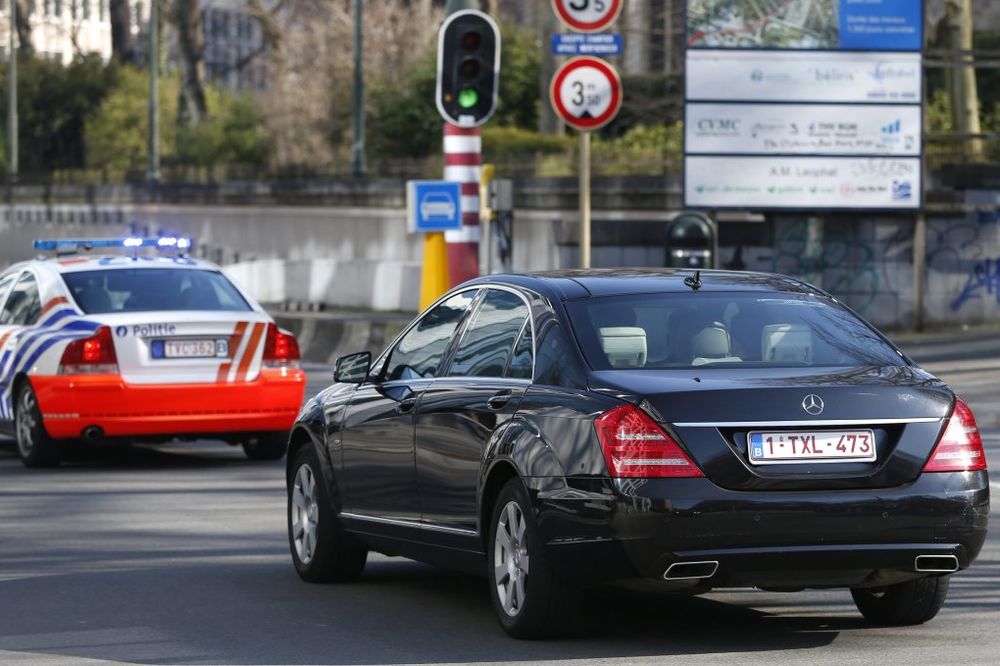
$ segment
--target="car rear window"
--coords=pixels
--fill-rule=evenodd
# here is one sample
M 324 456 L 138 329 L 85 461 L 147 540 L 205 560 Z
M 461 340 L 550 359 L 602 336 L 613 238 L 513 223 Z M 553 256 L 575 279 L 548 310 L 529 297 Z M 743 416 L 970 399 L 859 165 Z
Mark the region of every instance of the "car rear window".
M 62 277 L 79 307 L 87 314 L 101 314 L 127 312 L 149 312 L 183 310 L 208 311 L 251 311 L 251 307 L 227 278 L 217 271 L 193 269 L 138 268 L 88 271 L 64 273 Z
M 574 331 L 589 364 L 594 370 L 639 369 L 769 367 L 841 367 L 905 365 L 906 361 L 870 327 L 841 305 L 825 297 L 782 293 L 688 293 L 612 296 L 573 301 L 567 304 Z

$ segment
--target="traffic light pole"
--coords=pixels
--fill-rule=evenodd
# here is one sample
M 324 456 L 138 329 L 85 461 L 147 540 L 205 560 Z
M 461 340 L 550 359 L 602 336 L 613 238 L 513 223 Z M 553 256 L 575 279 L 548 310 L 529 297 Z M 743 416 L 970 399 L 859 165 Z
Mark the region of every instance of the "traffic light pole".
M 149 183 L 154 185 L 158 183 L 160 178 L 160 137 L 159 114 L 159 88 L 158 84 L 159 66 L 159 9 L 157 0 L 150 3 L 149 24 L 149 80 L 148 103 L 148 166 L 147 179 Z
M 353 177 L 362 179 L 366 174 L 367 169 L 366 160 L 364 103 L 364 77 L 362 57 L 363 25 L 362 20 L 363 0 L 354 0 L 354 123 L 353 130 L 354 134 L 351 155 Z
M 446 232 L 448 274 L 451 287 L 479 276 L 480 209 L 479 188 L 481 161 L 481 137 L 479 128 L 464 128 L 445 122 L 443 132 L 444 162 L 444 180 L 461 184 L 462 229 Z M 466 9 L 479 9 L 480 3 L 476 0 L 449 0 L 445 10 L 448 16 Z

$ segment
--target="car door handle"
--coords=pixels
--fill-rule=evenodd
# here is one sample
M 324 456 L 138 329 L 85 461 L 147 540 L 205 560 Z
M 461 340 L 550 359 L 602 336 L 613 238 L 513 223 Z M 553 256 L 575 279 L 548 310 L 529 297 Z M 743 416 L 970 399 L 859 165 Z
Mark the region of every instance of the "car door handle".
M 493 410 L 499 410 L 505 407 L 512 397 L 512 391 L 508 390 L 502 390 L 498 392 L 487 401 L 487 406 Z
M 397 411 L 401 413 L 408 413 L 412 411 L 416 405 L 418 400 L 416 396 L 412 396 L 400 400 L 396 408 Z

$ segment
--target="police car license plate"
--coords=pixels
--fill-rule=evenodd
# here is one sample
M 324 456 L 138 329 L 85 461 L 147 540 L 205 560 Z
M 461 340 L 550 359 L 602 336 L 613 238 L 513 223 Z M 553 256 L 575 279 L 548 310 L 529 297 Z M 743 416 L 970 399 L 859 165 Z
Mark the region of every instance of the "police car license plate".
M 168 359 L 183 358 L 222 358 L 228 356 L 228 341 L 224 340 L 189 339 L 179 340 L 154 341 L 152 346 L 154 358 Z
M 872 430 L 813 432 L 806 431 L 788 432 L 751 432 L 748 437 L 750 462 L 755 465 L 778 464 L 856 462 L 874 462 L 876 458 L 875 438 Z

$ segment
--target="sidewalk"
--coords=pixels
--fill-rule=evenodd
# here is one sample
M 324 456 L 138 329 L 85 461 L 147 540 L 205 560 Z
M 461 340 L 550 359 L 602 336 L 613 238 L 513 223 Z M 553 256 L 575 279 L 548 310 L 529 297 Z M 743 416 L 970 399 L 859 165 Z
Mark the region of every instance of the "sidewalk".
M 889 334 L 889 338 L 920 365 L 946 382 L 971 405 L 980 425 L 987 427 L 1000 427 L 1000 326 L 993 325 L 967 329 L 943 330 L 919 333 L 905 332 Z M 362 311 L 341 310 L 318 312 L 272 312 L 279 325 L 295 333 L 299 341 L 304 361 L 332 367 L 336 359 L 344 354 L 362 351 L 381 352 L 414 317 L 414 313 L 377 313 Z

